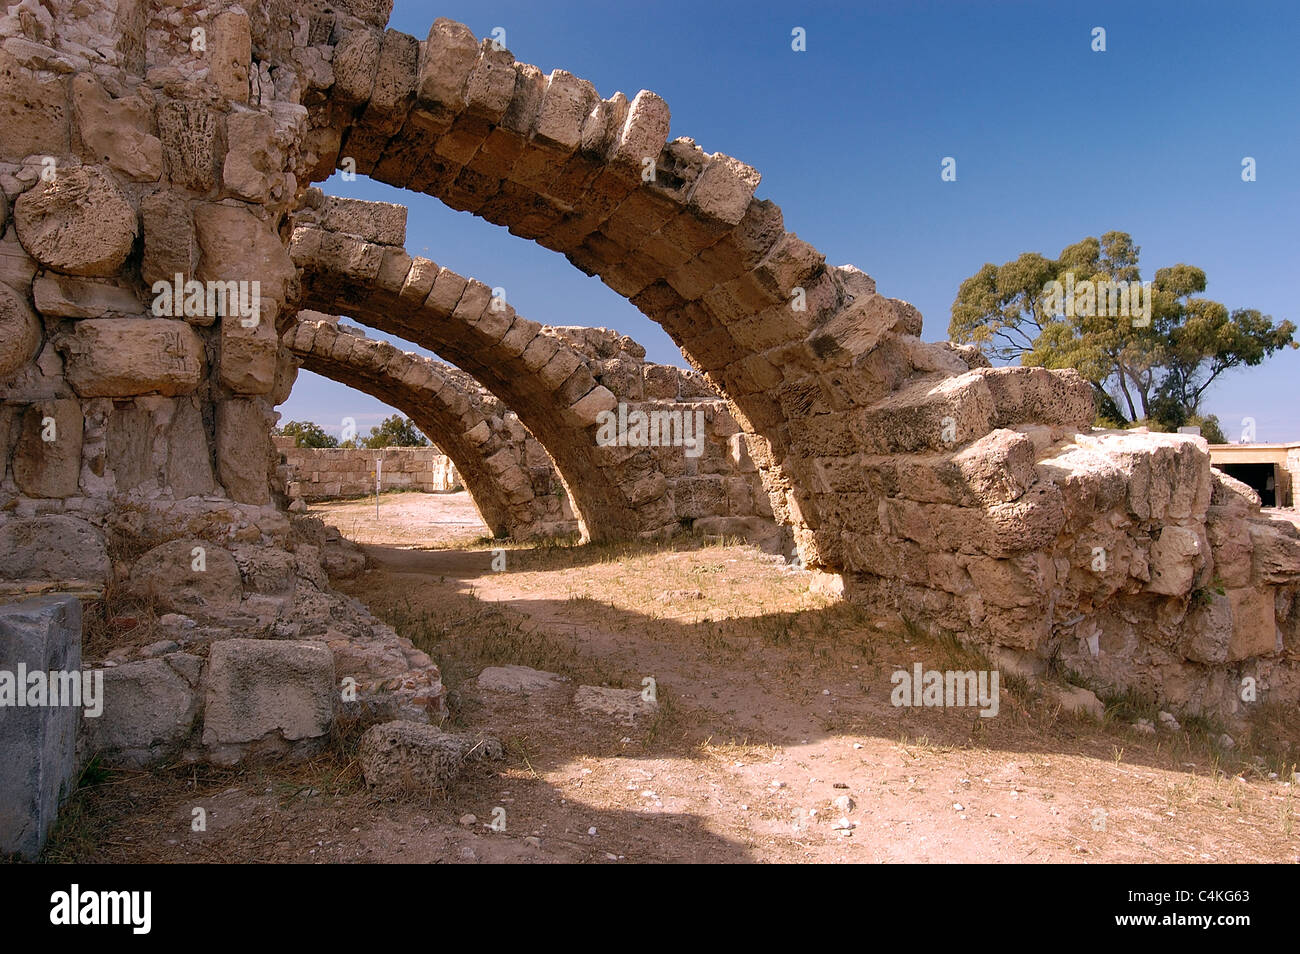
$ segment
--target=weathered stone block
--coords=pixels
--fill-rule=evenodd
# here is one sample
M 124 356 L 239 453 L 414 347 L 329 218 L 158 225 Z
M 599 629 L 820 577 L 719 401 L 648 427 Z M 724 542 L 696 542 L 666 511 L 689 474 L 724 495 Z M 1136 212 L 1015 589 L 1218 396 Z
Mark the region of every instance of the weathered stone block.
M 167 451 L 166 482 L 175 498 L 211 494 L 215 488 L 208 437 L 202 414 L 193 397 L 176 401 L 167 436 Z
M 256 202 L 264 201 L 282 173 L 283 156 L 275 141 L 276 133 L 276 119 L 268 113 L 248 111 L 233 111 L 227 118 L 227 132 L 229 143 L 222 171 L 223 186 L 230 192 L 242 198 Z
M 371 788 L 388 795 L 410 794 L 423 795 L 442 789 L 457 776 L 465 762 L 502 758 L 504 753 L 500 741 L 493 739 L 481 739 L 467 734 L 446 732 L 427 724 L 399 721 L 372 726 L 364 733 L 358 746 L 358 758 L 366 782 Z
M 132 250 L 137 233 L 136 213 L 127 198 L 108 175 L 95 168 L 83 166 L 59 170 L 53 181 L 42 181 L 19 197 L 14 210 L 14 222 L 18 237 L 24 248 L 42 265 L 64 273 L 87 276 L 110 276 L 118 270 Z
M 24 298 L 7 285 L 0 284 L 0 377 L 6 377 L 24 366 L 35 357 L 43 339 L 40 321 L 31 310 Z
M 24 410 L 21 434 L 16 445 L 12 463 L 14 480 L 22 491 L 31 497 L 62 498 L 77 494 L 81 466 L 83 423 L 80 402 L 74 399 L 57 399 L 30 405 Z
M 406 207 L 396 204 L 335 197 L 326 197 L 320 211 L 320 226 L 325 229 L 357 236 L 365 241 L 384 245 L 401 246 L 405 243 L 408 212 Z
M 255 400 L 233 399 L 218 403 L 216 415 L 216 444 L 217 476 L 230 498 L 242 503 L 264 504 L 270 501 L 268 485 L 269 467 L 269 425 L 263 407 Z
M 136 316 L 143 315 L 146 309 L 133 290 L 120 284 L 62 275 L 54 272 L 40 274 L 33 286 L 33 296 L 38 310 L 44 315 L 75 318 L 97 318 L 115 315 Z
M 1226 591 L 1231 605 L 1233 626 L 1227 657 L 1230 662 L 1255 656 L 1272 654 L 1277 648 L 1278 630 L 1276 625 L 1274 601 L 1271 591 L 1265 588 L 1241 588 Z
M 160 613 L 173 612 L 197 618 L 219 618 L 237 608 L 241 600 L 242 584 L 239 568 L 230 552 L 211 542 L 198 539 L 181 539 L 167 542 L 150 550 L 137 560 L 130 573 L 129 584 L 131 592 L 151 601 Z
M 66 77 L 41 78 L 33 71 L 25 68 L 8 52 L 0 49 L 0 159 L 19 161 L 30 155 L 62 156 L 69 152 L 69 108 Z
M 757 170 L 731 157 L 717 152 L 710 157 L 708 163 L 695 181 L 689 197 L 690 204 L 704 214 L 734 225 L 742 220 L 761 178 Z
M 66 356 L 68 382 L 81 397 L 125 397 L 157 392 L 168 396 L 192 392 L 202 380 L 204 372 L 204 352 L 201 340 L 185 322 L 165 319 L 120 318 L 116 319 L 90 319 L 78 322 L 71 333 L 55 343 Z
M 72 706 L 16 706 L 11 697 L 0 708 L 0 788 L 0 855 L 15 853 L 28 861 L 36 859 L 53 825 L 60 805 L 76 784 L 79 769 L 76 759 L 76 734 L 82 711 Z M 28 671 L 78 673 L 81 668 L 81 604 L 70 596 L 47 596 L 0 606 L 0 678 L 15 678 L 20 664 Z M 27 694 L 28 686 L 9 688 Z
M 209 77 L 222 97 L 235 103 L 248 103 L 250 91 L 250 70 L 252 66 L 252 43 L 249 18 L 242 10 L 227 10 L 216 15 L 213 20 L 208 43 Z
M 0 517 L 0 579 L 15 581 L 65 581 L 103 582 L 110 575 L 110 565 L 102 533 L 85 521 L 67 515 L 49 515 L 21 518 L 6 514 Z
M 272 321 L 264 317 L 251 327 L 245 326 L 243 319 L 226 315 L 221 322 L 220 378 L 222 384 L 236 394 L 267 394 L 275 383 L 278 353 L 278 341 Z
M 176 754 L 193 732 L 198 712 L 197 676 L 203 662 L 198 656 L 174 652 L 166 656 L 139 660 L 103 669 L 104 700 L 102 716 L 83 721 L 87 750 L 101 755 L 107 764 L 141 767 Z
M 221 764 L 235 763 L 245 756 L 266 753 L 312 753 L 322 746 L 331 725 L 335 692 L 333 659 L 329 649 L 317 642 L 235 638 L 212 644 L 204 684 L 204 721 L 203 742 L 213 760 Z
M 290 298 L 297 281 L 296 268 L 279 237 L 269 223 L 258 218 L 246 208 L 215 204 L 202 204 L 195 209 L 194 218 L 201 255 L 197 276 L 200 280 L 260 282 L 260 298 L 283 302 Z
M 161 140 L 153 134 L 153 112 L 151 104 L 141 97 L 112 98 L 90 73 L 79 73 L 71 79 L 72 102 L 78 131 L 87 157 L 93 162 L 104 162 L 130 179 L 152 182 L 158 180 L 163 170 L 163 153 Z
M 140 204 L 143 227 L 144 248 L 141 275 L 145 283 L 151 287 L 158 281 L 174 282 L 177 274 L 183 275 L 183 281 L 193 275 L 198 255 L 198 249 L 189 204 L 181 193 L 165 189 L 143 197 Z
M 453 116 L 464 108 L 466 89 L 469 78 L 478 60 L 478 43 L 469 29 L 462 24 L 443 18 L 437 18 L 432 25 L 419 66 L 417 89 L 417 105 L 438 114 Z
M 354 108 L 367 102 L 373 89 L 383 35 L 378 29 L 357 29 L 346 33 L 335 48 L 333 63 L 335 81 L 331 94 L 335 102 L 345 108 Z
M 158 125 L 167 175 L 172 183 L 189 188 L 201 194 L 209 192 L 216 185 L 218 119 L 206 105 L 198 102 L 172 101 L 162 105 L 158 111 Z
M 1191 590 L 1198 572 L 1205 564 L 1208 545 L 1196 531 L 1187 527 L 1169 525 L 1162 528 L 1150 551 L 1149 564 L 1150 580 L 1146 587 L 1149 591 L 1169 595 L 1183 595 Z

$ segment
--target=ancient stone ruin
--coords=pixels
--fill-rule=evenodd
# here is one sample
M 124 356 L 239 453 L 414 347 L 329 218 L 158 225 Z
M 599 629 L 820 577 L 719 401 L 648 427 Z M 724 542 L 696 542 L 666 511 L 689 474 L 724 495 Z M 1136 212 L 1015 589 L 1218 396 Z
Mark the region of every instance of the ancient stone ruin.
M 644 361 L 644 349 L 624 336 L 600 329 L 544 328 L 566 354 L 574 354 L 615 399 L 607 410 L 667 414 L 686 424 L 699 445 L 694 450 L 665 443 L 639 448 L 594 443 L 590 429 L 594 421 L 568 414 L 565 406 L 533 407 L 529 419 L 548 414 L 560 439 L 555 452 L 563 466 L 554 465 L 544 446 L 502 402 L 466 373 L 361 334 L 358 329 L 303 309 L 284 342 L 303 367 L 368 393 L 405 412 L 454 462 L 487 525 L 496 535 L 530 540 L 577 532 L 587 539 L 617 539 L 630 533 L 647 538 L 669 536 L 684 528 L 754 540 L 780 552 L 784 542 L 739 429 L 721 399 L 697 373 Z M 615 493 L 596 505 L 586 489 L 591 482 L 580 468 L 592 456 Z M 616 508 L 617 523 L 605 516 Z
M 359 556 L 316 521 L 288 512 L 270 432 L 300 363 L 405 408 L 455 461 L 492 530 L 524 538 L 564 521 L 552 488 L 561 483 L 589 540 L 669 535 L 683 527 L 761 534 L 764 520 L 786 527 L 818 588 L 955 633 L 1010 665 L 1041 672 L 1051 658 L 1101 683 L 1150 693 L 1175 710 L 1244 718 L 1243 679 L 1254 679 L 1261 699 L 1292 705 L 1300 698 L 1300 531 L 1241 484 L 1212 470 L 1204 441 L 1190 436 L 1094 430 L 1091 388 L 1077 373 L 989 365 L 971 349 L 920 341 L 921 315 L 853 266 L 830 266 L 812 245 L 784 229 L 780 208 L 754 195 L 760 173 L 736 159 L 669 135 L 669 106 L 651 91 L 607 96 L 563 69 L 545 74 L 451 20 L 437 19 L 425 40 L 385 28 L 392 0 L 253 0 L 170 7 L 137 0 L 21 0 L 0 18 L 0 592 L 8 601 L 54 592 L 83 597 L 88 618 L 129 598 L 159 614 L 161 638 L 87 647 L 86 664 L 106 667 L 105 715 L 80 733 L 80 747 L 132 764 L 181 754 L 220 762 L 313 750 L 340 714 L 429 722 L 445 708 L 436 663 L 327 584 L 326 571 L 356 570 Z M 493 301 L 494 276 L 464 277 L 406 251 L 399 207 L 334 201 L 311 187 L 340 168 L 441 200 L 555 251 L 626 298 L 668 331 L 697 374 L 645 364 L 635 344 L 600 331 L 545 327 Z M 691 471 L 680 455 L 599 442 L 598 422 L 621 403 L 673 402 L 705 411 L 709 442 Z M 340 329 L 336 314 L 435 351 L 459 372 Z M 6 617 L 5 626 L 50 627 L 37 616 Z

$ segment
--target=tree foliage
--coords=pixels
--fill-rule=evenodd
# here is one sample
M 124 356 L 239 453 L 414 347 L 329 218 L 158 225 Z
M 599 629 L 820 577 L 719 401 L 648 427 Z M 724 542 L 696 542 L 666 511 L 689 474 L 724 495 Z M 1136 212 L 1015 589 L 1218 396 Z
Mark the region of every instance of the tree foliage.
M 1075 368 L 1095 386 L 1099 423 L 1130 424 L 1141 421 L 1161 430 L 1197 423 L 1218 430 L 1217 421 L 1202 415 L 1201 404 L 1208 388 L 1227 370 L 1256 365 L 1283 347 L 1297 348 L 1292 321 L 1277 322 L 1255 309 L 1228 309 L 1225 305 L 1201 296 L 1208 284 L 1204 270 L 1184 263 L 1156 270 L 1150 284 L 1150 319 L 1148 324 L 1095 307 L 1092 314 L 1065 314 L 1047 292 L 1051 282 L 1140 282 L 1139 249 L 1128 233 L 1113 231 L 1067 246 L 1055 260 L 1030 251 L 1000 266 L 988 263 L 962 283 L 952 307 L 949 335 L 954 341 L 976 344 L 991 359 L 1052 368 Z
M 305 422 L 291 421 L 278 429 L 277 434 L 294 437 L 296 447 L 321 448 L 332 448 L 338 446 L 338 440 L 325 432 L 321 427 L 313 422 Z
M 362 441 L 362 446 L 372 449 L 388 447 L 416 447 L 429 446 L 429 440 L 410 419 L 399 415 L 394 415 L 385 419 L 380 425 L 371 428 L 369 436 Z

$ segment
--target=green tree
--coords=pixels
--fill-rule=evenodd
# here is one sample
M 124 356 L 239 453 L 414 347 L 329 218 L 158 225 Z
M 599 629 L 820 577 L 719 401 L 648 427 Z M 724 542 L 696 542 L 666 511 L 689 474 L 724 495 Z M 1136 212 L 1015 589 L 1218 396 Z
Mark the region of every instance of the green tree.
M 292 421 L 277 429 L 278 434 L 295 437 L 295 447 L 324 448 L 338 447 L 338 440 L 325 432 L 321 427 L 313 422 L 304 422 Z
M 1130 300 L 1129 316 L 1115 314 L 1116 297 L 1104 298 L 1101 283 L 1126 283 L 1125 292 L 1140 280 L 1139 249 L 1127 233 L 1114 231 L 1067 246 L 1055 260 L 1031 251 L 1000 266 L 988 263 L 962 283 L 952 307 L 949 335 L 955 341 L 975 344 L 992 359 L 1051 368 L 1075 368 L 1094 385 L 1098 424 L 1114 426 L 1142 422 L 1161 430 L 1196 424 L 1221 436 L 1216 420 L 1201 413 L 1201 403 L 1209 386 L 1229 369 L 1257 365 L 1282 347 L 1297 348 L 1292 321 L 1277 322 L 1253 309 L 1230 310 L 1222 304 L 1200 296 L 1208 286 L 1204 270 L 1183 264 L 1156 270 L 1147 292 Z M 1079 291 L 1070 303 L 1051 291 L 1053 282 Z
M 372 427 L 369 436 L 363 440 L 363 447 L 374 449 L 388 447 L 429 446 L 430 442 L 414 423 L 401 415 L 394 415 L 387 418 L 378 426 Z

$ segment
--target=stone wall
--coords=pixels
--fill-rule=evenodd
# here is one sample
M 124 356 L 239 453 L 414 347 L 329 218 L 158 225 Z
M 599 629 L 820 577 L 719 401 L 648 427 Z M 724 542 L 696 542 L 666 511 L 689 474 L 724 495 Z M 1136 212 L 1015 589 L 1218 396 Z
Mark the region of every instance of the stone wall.
M 104 715 L 83 725 L 79 743 L 116 765 L 183 756 L 229 762 L 260 753 L 306 754 L 325 742 L 336 714 L 433 719 L 446 713 L 439 671 L 429 658 L 327 584 L 326 571 L 355 572 L 364 560 L 316 522 L 286 514 L 274 484 L 273 408 L 287 396 L 294 367 L 277 340 L 294 316 L 298 279 L 281 231 L 307 177 L 305 90 L 329 65 L 292 56 L 296 33 L 305 41 L 320 17 L 279 4 L 220 2 L 179 7 L 120 0 L 76 4 L 23 1 L 0 10 L 0 447 L 0 600 L 62 590 L 82 595 L 104 638 L 83 662 L 106 671 Z
M 279 449 L 292 472 L 287 489 L 289 496 L 311 501 L 331 498 L 364 496 L 375 492 L 376 461 L 382 462 L 380 491 L 411 490 L 427 493 L 442 493 L 463 489 L 459 476 L 449 458 L 435 447 L 384 448 L 375 450 L 340 448 L 298 448 L 291 445 Z

